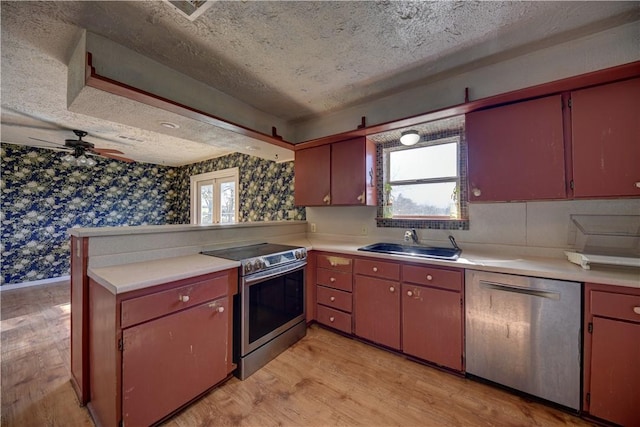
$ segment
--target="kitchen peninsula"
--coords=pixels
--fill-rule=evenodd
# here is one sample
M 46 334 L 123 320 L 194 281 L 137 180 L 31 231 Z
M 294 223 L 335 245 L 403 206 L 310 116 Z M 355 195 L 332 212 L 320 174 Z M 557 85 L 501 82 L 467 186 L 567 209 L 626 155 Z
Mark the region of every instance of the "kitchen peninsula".
M 484 251 L 479 246 L 463 245 L 463 253 L 457 261 L 439 260 L 359 252 L 358 248 L 376 240 L 376 236 L 359 237 L 323 236 L 319 238 L 307 232 L 307 224 L 304 220 L 215 226 L 126 227 L 107 229 L 75 229 L 71 231 L 73 256 L 72 275 L 72 368 L 76 389 L 81 399 L 91 407 L 93 398 L 91 368 L 87 363 L 91 345 L 83 336 L 91 325 L 91 312 L 87 310 L 92 290 L 105 294 L 118 301 L 118 295 L 134 295 L 132 301 L 159 297 L 149 294 L 153 288 L 163 293 L 212 280 L 217 291 L 190 302 L 213 304 L 218 311 L 222 307 L 228 323 L 232 319 L 230 301 L 237 289 L 232 285 L 237 279 L 237 263 L 199 255 L 204 250 L 268 241 L 305 247 L 309 250 L 306 285 L 307 297 L 307 322 L 315 321 L 375 344 L 377 338 L 352 327 L 351 312 L 353 306 L 333 307 L 330 298 L 323 302 L 323 292 L 335 292 L 330 283 L 321 285 L 322 257 L 335 257 L 376 269 L 376 264 L 385 263 L 400 269 L 395 279 L 399 285 L 407 280 L 410 268 L 432 272 L 460 272 L 475 270 L 588 283 L 585 293 L 596 292 L 593 310 L 588 297 L 584 313 L 585 331 L 598 313 L 598 298 L 627 298 L 630 303 L 640 305 L 640 274 L 637 269 L 599 269 L 585 270 L 565 259 L 524 256 Z M 210 386 L 221 382 L 234 369 L 228 351 L 231 342 L 227 341 L 227 353 L 222 355 L 223 373 Z M 349 316 L 347 331 L 330 321 L 333 316 L 322 316 L 328 310 Z M 459 319 L 457 325 L 462 355 L 464 355 L 464 306 L 458 305 Z M 406 345 L 411 335 L 407 335 L 396 345 L 379 344 L 409 354 Z M 590 380 L 587 345 L 592 345 L 585 337 L 585 382 Z M 418 354 L 416 359 L 446 368 L 446 363 Z M 115 396 L 110 396 L 114 401 L 113 422 L 117 420 L 122 409 Z M 455 292 L 464 304 L 463 275 Z M 125 323 L 126 305 L 122 300 L 122 308 L 115 310 Z M 417 289 L 438 289 L 439 285 L 426 282 Z M 464 374 L 464 363 L 459 363 L 448 368 Z M 226 338 L 230 340 L 231 322 L 220 327 L 227 331 Z M 141 304 L 129 313 L 146 312 Z M 452 289 L 440 289 L 443 295 L 452 295 Z M 141 320 L 130 321 L 130 325 L 137 325 Z M 352 279 L 349 271 L 349 287 Z

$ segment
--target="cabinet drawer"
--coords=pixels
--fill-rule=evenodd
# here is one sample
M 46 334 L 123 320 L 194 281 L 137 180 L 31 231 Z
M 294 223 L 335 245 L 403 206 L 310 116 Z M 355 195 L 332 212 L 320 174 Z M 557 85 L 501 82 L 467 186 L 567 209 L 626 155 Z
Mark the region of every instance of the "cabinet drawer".
M 124 328 L 158 317 L 209 301 L 218 298 L 227 294 L 228 290 L 228 275 L 221 276 L 168 290 L 122 301 L 121 308 L 121 327 Z
M 350 334 L 352 333 L 352 319 L 351 315 L 322 305 L 317 305 L 317 321 L 322 324 L 326 325 L 344 332 Z
M 374 260 L 357 259 L 355 263 L 355 273 L 358 274 L 381 278 L 395 280 L 399 280 L 400 276 L 400 266 L 399 264 Z
M 317 286 L 317 303 L 347 312 L 352 312 L 352 294 L 348 292 L 338 290 L 321 286 Z
M 325 268 L 318 268 L 316 276 L 317 284 L 325 286 L 332 288 L 339 289 L 350 292 L 352 291 L 352 274 L 350 273 L 324 269 Z
M 403 265 L 402 270 L 403 278 L 403 282 L 407 282 L 458 291 L 462 290 L 463 277 L 461 272 L 442 269 L 432 267 L 428 267 L 408 265 Z
M 597 291 L 591 291 L 591 311 L 593 315 L 613 318 L 631 321 L 640 322 L 640 296 L 634 295 L 617 294 L 613 293 Z
M 317 256 L 317 267 L 352 273 L 353 259 L 338 256 L 321 254 Z

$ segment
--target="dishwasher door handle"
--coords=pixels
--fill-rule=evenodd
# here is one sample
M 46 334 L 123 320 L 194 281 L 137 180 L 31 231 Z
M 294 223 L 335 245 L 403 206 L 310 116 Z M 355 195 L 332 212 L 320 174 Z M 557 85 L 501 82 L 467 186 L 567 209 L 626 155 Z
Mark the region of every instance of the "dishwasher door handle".
M 560 293 L 556 292 L 517 287 L 483 280 L 479 281 L 481 287 L 500 291 L 516 293 L 528 295 L 555 300 L 560 300 Z

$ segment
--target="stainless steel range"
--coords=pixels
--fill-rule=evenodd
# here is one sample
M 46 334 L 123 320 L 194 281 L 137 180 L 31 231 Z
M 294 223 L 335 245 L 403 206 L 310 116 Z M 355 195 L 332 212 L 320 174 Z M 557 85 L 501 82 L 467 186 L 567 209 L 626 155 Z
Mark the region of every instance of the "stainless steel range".
M 305 248 L 276 244 L 263 243 L 253 245 L 203 252 L 203 254 L 227 259 L 241 261 L 239 291 L 234 301 L 235 316 L 234 321 L 234 361 L 238 366 L 235 375 L 244 380 L 306 334 L 305 309 L 305 270 L 307 255 Z

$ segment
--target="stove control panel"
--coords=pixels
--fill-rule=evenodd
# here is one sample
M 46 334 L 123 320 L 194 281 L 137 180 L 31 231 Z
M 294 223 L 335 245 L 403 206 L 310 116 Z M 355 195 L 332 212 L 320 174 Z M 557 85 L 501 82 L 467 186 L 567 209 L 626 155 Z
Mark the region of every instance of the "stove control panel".
M 241 267 L 244 275 L 256 273 L 273 267 L 292 262 L 305 260 L 307 257 L 307 252 L 305 248 L 296 248 L 296 249 L 274 254 L 266 255 L 261 256 L 244 260 L 241 261 Z

